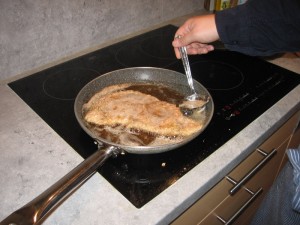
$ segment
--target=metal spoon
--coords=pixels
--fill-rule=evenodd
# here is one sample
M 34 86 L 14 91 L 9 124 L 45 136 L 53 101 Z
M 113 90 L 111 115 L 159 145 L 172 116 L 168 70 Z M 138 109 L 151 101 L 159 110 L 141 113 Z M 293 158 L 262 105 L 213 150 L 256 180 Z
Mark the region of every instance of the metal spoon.
M 195 90 L 192 76 L 189 62 L 186 48 L 184 45 L 183 47 L 179 47 L 179 50 L 183 64 L 185 72 L 189 86 L 192 92 L 192 94 L 188 96 L 186 96 L 184 100 L 179 106 L 183 114 L 187 116 L 191 116 L 195 111 L 204 110 L 205 106 L 209 100 L 208 97 L 204 97 L 198 94 Z M 177 36 L 176 38 L 181 38 L 181 36 Z

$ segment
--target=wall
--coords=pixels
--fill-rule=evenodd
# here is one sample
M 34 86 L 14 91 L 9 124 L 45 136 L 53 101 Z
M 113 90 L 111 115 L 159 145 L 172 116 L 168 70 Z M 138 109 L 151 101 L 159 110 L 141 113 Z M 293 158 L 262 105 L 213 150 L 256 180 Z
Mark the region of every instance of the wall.
M 53 62 L 67 56 L 106 42 L 108 40 L 115 39 L 177 17 L 191 13 L 203 8 L 203 0 L 63 0 L 0 0 L 0 81 Z

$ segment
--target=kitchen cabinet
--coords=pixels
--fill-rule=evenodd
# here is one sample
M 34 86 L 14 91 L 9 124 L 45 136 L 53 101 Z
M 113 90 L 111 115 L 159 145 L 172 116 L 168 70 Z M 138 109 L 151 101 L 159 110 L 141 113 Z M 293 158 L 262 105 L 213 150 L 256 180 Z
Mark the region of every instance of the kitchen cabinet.
M 300 142 L 300 121 L 299 121 L 297 126 L 294 132 L 293 137 L 292 137 L 290 142 L 289 144 L 289 148 L 295 148 L 293 149 L 299 148 Z
M 174 225 L 185 224 L 217 225 L 228 224 L 241 224 L 245 225 L 250 223 L 251 219 L 256 211 L 266 193 L 271 186 L 287 159 L 285 153 L 286 149 L 299 146 L 300 142 L 300 130 L 298 125 L 300 116 L 300 111 L 291 117 L 288 121 L 275 132 L 245 159 L 217 184 L 189 208 L 170 224 Z

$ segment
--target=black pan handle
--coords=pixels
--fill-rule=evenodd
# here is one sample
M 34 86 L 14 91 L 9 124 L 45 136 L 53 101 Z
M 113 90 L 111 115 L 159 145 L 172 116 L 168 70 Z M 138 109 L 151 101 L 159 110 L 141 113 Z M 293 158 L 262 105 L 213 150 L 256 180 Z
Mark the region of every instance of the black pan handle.
M 94 153 L 89 157 L 82 162 L 76 167 L 46 190 L 30 202 L 11 214 L 7 218 L 0 222 L 0 225 L 31 225 L 40 223 L 58 204 L 62 202 L 76 190 L 96 172 L 97 168 L 101 166 L 105 161 L 113 155 L 119 154 L 120 150 L 114 146 L 110 146 L 105 148 L 100 148 Z

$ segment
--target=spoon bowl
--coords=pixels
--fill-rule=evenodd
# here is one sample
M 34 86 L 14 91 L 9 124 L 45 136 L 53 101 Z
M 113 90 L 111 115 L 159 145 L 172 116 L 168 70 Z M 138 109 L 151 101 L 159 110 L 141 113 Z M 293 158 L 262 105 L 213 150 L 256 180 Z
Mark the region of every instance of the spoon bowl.
M 197 94 L 195 96 L 194 94 L 192 95 L 187 96 L 181 104 L 179 104 L 180 111 L 184 114 L 183 115 L 191 117 L 195 117 L 196 112 L 197 113 L 201 113 L 204 110 L 206 105 L 209 101 L 209 97 L 204 98 L 204 97 Z

